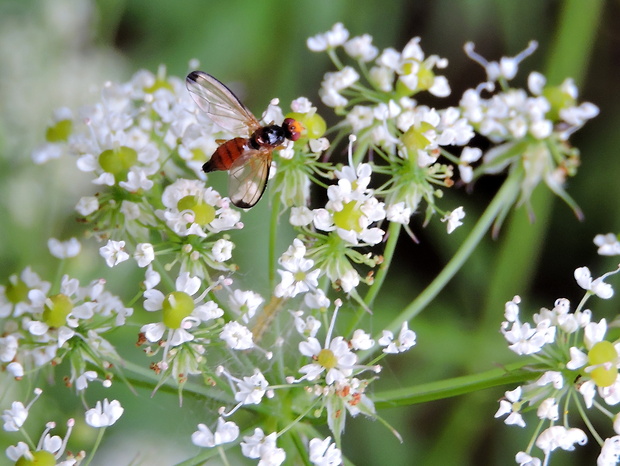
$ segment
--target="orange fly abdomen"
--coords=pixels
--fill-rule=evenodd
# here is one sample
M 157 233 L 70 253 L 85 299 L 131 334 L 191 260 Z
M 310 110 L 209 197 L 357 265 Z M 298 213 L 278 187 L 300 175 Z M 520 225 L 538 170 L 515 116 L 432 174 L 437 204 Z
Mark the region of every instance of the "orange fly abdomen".
M 213 154 L 210 160 L 203 165 L 203 171 L 208 172 L 220 170 L 224 171 L 229 169 L 235 160 L 241 156 L 247 148 L 248 140 L 247 138 L 238 137 L 229 140 L 220 145 Z

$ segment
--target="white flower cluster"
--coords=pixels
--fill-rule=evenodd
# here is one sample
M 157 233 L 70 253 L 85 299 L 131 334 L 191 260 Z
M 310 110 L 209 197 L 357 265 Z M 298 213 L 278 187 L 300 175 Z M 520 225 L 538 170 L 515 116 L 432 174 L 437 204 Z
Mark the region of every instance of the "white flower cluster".
M 321 325 L 308 326 L 309 317 L 304 323 L 301 312 L 295 315 L 297 331 L 306 339 L 299 343 L 299 353 L 310 359 L 309 363 L 299 368 L 298 372 L 302 374 L 301 378 L 288 377 L 287 382 L 292 384 L 309 383 L 309 393 L 321 400 L 323 406 L 327 409 L 328 423 L 333 434 L 338 438 L 345 427 L 345 411 L 354 417 L 360 413 L 373 417 L 376 413 L 373 402 L 365 393 L 367 387 L 372 380 L 361 379 L 361 375 L 365 372 L 369 371 L 375 374 L 381 371 L 381 366 L 369 366 L 360 364 L 356 351 L 371 351 L 377 344 L 382 347 L 385 354 L 406 352 L 416 344 L 416 334 L 408 328 L 407 322 L 403 323 L 397 340 L 391 331 L 383 331 L 383 336 L 376 342 L 363 329 L 356 329 L 349 340 L 339 336 L 332 337 L 338 311 L 336 307 L 323 345 L 315 336 Z
M 541 422 L 535 433 L 535 444 L 544 454 L 543 464 L 547 464 L 551 453 L 556 449 L 573 450 L 575 445 L 584 445 L 587 441 L 587 435 L 583 430 L 569 426 L 567 416 L 560 417 L 560 410 L 567 413 L 574 409 L 568 407 L 574 403 L 578 405 L 574 410 L 586 415 L 585 410 L 594 407 L 613 418 L 614 429 L 617 435 L 606 440 L 598 464 L 614 464 L 618 457 L 620 438 L 619 414 L 610 414 L 611 407 L 620 404 L 620 345 L 605 339 L 608 326 L 605 318 L 597 322 L 592 321 L 592 311 L 581 308 L 588 297 L 595 294 L 604 299 L 611 298 L 614 290 L 602 280 L 615 271 L 593 280 L 588 269 L 582 266 L 574 272 L 577 283 L 588 292 L 576 311 L 570 313 L 570 302 L 565 298 L 558 299 L 552 309 L 543 308 L 533 316 L 533 324 L 520 322 L 519 315 L 520 297 L 515 297 L 505 305 L 505 319 L 501 329 L 512 351 L 520 355 L 536 355 L 537 363 L 534 367 L 541 375 L 535 380 L 505 393 L 495 417 L 507 416 L 504 421 L 508 425 L 527 426 L 521 411 L 528 405 L 536 408 L 537 417 L 541 420 L 550 422 L 550 427 L 543 430 Z M 541 465 L 541 459 L 531 456 L 531 445 L 527 451 L 517 453 L 517 464 Z M 606 403 L 606 407 L 596 400 L 597 395 Z
M 103 279 L 93 281 L 88 286 L 80 286 L 79 281 L 65 275 L 62 279 L 58 293 L 50 293 L 51 284 L 42 280 L 27 267 L 20 276 L 12 275 L 7 286 L 0 286 L 0 315 L 3 319 L 2 336 L 0 340 L 0 363 L 16 378 L 21 378 L 26 371 L 53 363 L 57 365 L 66 357 L 79 356 L 71 366 L 71 374 L 65 378 L 68 385 L 74 385 L 79 392 L 99 375 L 106 386 L 110 384 L 108 367 L 120 359 L 114 348 L 101 334 L 124 325 L 133 312 L 132 308 L 126 308 L 119 298 L 105 290 L 105 283 Z M 87 370 L 87 361 L 95 365 L 98 371 Z
M 92 181 L 102 190 L 98 194 L 81 197 L 75 208 L 92 228 L 92 235 L 108 243 L 99 251 L 111 268 L 134 256 L 140 267 L 146 267 L 154 260 L 158 247 L 150 231 L 159 231 L 162 240 L 173 239 L 176 247 L 165 251 L 175 255 L 173 261 L 180 261 L 184 270 L 205 278 L 213 270 L 229 270 L 235 267 L 227 262 L 232 258 L 233 243 L 222 233 L 228 230 L 242 228 L 240 213 L 232 208 L 229 200 L 210 187 L 205 186 L 202 165 L 218 146 L 217 138 L 228 136 L 197 109 L 183 82 L 178 78 L 166 76 L 162 67 L 157 75 L 144 71 L 137 72 L 127 83 L 107 83 L 102 91 L 101 100 L 94 105 L 80 109 L 76 114 L 66 109 L 57 111 L 48 130 L 48 142 L 33 154 L 34 160 L 40 164 L 64 154 L 76 156 L 78 169 L 93 175 Z M 55 255 L 64 254 L 61 244 L 53 243 Z M 202 241 L 192 241 L 196 236 Z
M 446 78 L 442 76 L 434 76 L 432 72 L 433 68 L 441 69 L 447 67 L 447 60 L 434 55 L 426 57 L 419 44 L 420 38 L 416 37 L 408 42 L 401 52 L 388 47 L 379 54 L 378 50 L 372 43 L 372 37 L 367 34 L 349 39 L 349 33 L 341 23 L 337 23 L 331 30 L 308 39 L 307 44 L 309 49 L 316 52 L 325 51 L 332 51 L 336 48 L 342 46 L 347 54 L 352 58 L 364 62 L 369 62 L 375 59 L 375 65 L 370 68 L 369 73 L 373 85 L 385 92 L 389 92 L 402 85 L 412 92 L 419 89 L 424 89 L 437 96 L 444 97 L 450 94 L 450 88 Z M 329 106 L 336 107 L 342 107 L 349 103 L 347 99 L 341 95 L 342 91 L 350 87 L 358 81 L 360 75 L 351 67 L 343 67 L 340 71 L 326 74 L 319 93 L 324 103 Z
M 8 459 L 19 464 L 54 464 L 58 466 L 78 466 L 87 454 L 83 450 L 77 453 L 65 452 L 75 423 L 75 419 L 69 419 L 66 424 L 67 428 L 64 438 L 49 433 L 56 427 L 56 422 L 47 422 L 44 430 L 37 445 L 33 448 L 31 439 L 25 434 L 27 442 L 20 441 L 15 445 L 9 446 L 6 450 L 6 455 Z M 124 409 L 118 400 L 109 401 L 105 398 L 103 402 L 97 401 L 95 408 L 89 409 L 85 412 L 85 423 L 95 428 L 105 428 L 116 423 L 123 413 Z M 10 409 L 5 409 L 1 417 L 4 423 L 3 428 L 5 432 L 15 432 L 22 431 L 22 427 L 26 421 L 34 402 L 38 400 L 44 391 L 37 387 L 34 391 L 35 396 L 26 407 L 20 401 L 13 402 Z
M 372 170 L 371 165 L 363 163 L 354 168 L 346 165 L 342 170 L 336 170 L 335 174 L 338 179 L 338 183 L 329 187 L 327 191 L 328 199 L 325 208 L 311 210 L 305 207 L 296 208 L 291 211 L 291 223 L 296 226 L 306 226 L 312 224 L 319 230 L 328 232 L 334 231 L 344 240 L 352 245 L 356 246 L 361 243 L 369 245 L 377 244 L 382 240 L 384 233 L 380 228 L 370 227 L 373 223 L 383 220 L 386 215 L 383 203 L 379 202 L 373 194 L 373 190 L 368 187 Z
M 377 345 L 369 334 L 360 329 L 355 330 L 351 339 L 347 340 L 341 336 L 331 337 L 340 304 L 338 302 L 323 346 L 315 336 L 322 325 L 310 314 L 304 320 L 302 311 L 292 313 L 297 331 L 304 339 L 298 346 L 301 355 L 310 359 L 309 363 L 301 366 L 298 371 L 303 375 L 298 379 L 286 377 L 287 385 L 272 386 L 260 370 L 255 368 L 251 376 L 236 377 L 221 365 L 215 372 L 229 380 L 237 405 L 227 412 L 223 406 L 219 411 L 220 415 L 214 432 L 204 424 L 198 424 L 198 429 L 192 436 L 193 444 L 209 448 L 234 441 L 238 438 L 240 430 L 235 422 L 223 420 L 244 406 L 261 404 L 264 400 L 273 398 L 278 390 L 298 387 L 303 389 L 309 397 L 318 399 L 327 411 L 328 425 L 338 440 L 344 428 L 347 411 L 352 417 L 362 413 L 368 416 L 375 416 L 374 404 L 365 393 L 366 388 L 372 380 L 361 379 L 360 375 L 367 370 L 375 374 L 380 371 L 380 366 L 364 366 L 359 363 L 356 351 L 368 351 Z M 243 455 L 249 458 L 260 459 L 261 464 L 281 465 L 286 457 L 285 451 L 277 446 L 276 441 L 279 434 L 275 432 L 267 434 L 260 428 L 255 428 L 253 435 L 243 437 L 241 448 Z M 342 460 L 340 451 L 329 437 L 323 440 L 317 438 L 310 440 L 308 446 L 310 463 L 318 465 L 338 465 Z M 396 340 L 390 331 L 384 331 L 379 343 L 385 354 L 405 352 L 415 345 L 417 335 L 404 323 Z
M 318 277 L 324 273 L 334 284 L 338 284 L 346 293 L 352 292 L 361 281 L 359 274 L 350 263 L 350 256 L 355 262 L 372 264 L 351 248 L 378 244 L 382 241 L 385 231 L 373 225 L 387 217 L 384 203 L 379 201 L 374 195 L 374 191 L 368 187 L 372 170 L 370 164 L 359 164 L 355 170 L 351 165 L 335 171 L 338 182 L 327 189 L 328 200 L 324 208 L 310 209 L 306 207 L 291 208 L 290 222 L 304 231 L 311 240 L 312 247 L 308 251 L 300 239 L 296 239 L 292 247 L 279 261 L 288 272 L 281 272 L 282 280 L 276 291 L 276 296 L 294 296 L 301 291 L 316 290 Z M 301 288 L 294 288 L 301 282 L 292 279 L 292 274 L 319 266 L 307 277 L 311 280 Z M 321 236 L 309 227 L 328 233 Z M 306 269 L 299 269 L 302 264 Z M 309 255 L 312 259 L 304 258 Z

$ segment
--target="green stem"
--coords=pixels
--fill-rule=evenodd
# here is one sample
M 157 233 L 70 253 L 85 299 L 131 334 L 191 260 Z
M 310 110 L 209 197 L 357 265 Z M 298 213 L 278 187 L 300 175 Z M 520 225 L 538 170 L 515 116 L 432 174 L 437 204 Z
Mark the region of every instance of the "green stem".
M 86 461 L 85 460 L 84 466 L 88 466 L 94 457 L 102 440 L 104 433 L 105 433 L 106 427 L 102 427 L 104 428 L 100 428 L 97 437 L 94 447 L 93 447 L 90 455 Z
M 377 409 L 409 405 L 452 397 L 504 385 L 526 382 L 540 376 L 540 372 L 531 370 L 533 359 L 522 362 L 514 363 L 506 366 L 481 373 L 437 381 L 419 385 L 380 392 L 373 394 L 373 400 Z
M 275 286 L 275 282 L 277 265 L 276 247 L 277 243 L 277 235 L 279 214 L 280 202 L 280 198 L 277 194 L 273 200 L 273 203 L 271 211 L 269 240 L 268 247 L 268 275 L 270 287 L 273 290 Z
M 198 383 L 186 382 L 183 387 L 183 391 L 203 396 L 210 399 L 216 400 L 223 403 L 234 403 L 233 397 L 219 390 Z M 153 371 L 127 360 L 123 361 L 123 371 L 133 372 L 132 373 L 141 377 L 141 380 L 135 380 L 131 382 L 136 385 L 142 385 L 144 380 L 152 381 L 155 384 L 159 383 L 161 378 Z M 163 383 L 162 387 L 167 386 L 176 388 L 177 384 L 172 378 Z M 145 388 L 152 389 L 154 385 L 146 384 Z
M 387 328 L 394 332 L 399 329 L 403 322 L 411 319 L 422 311 L 426 306 L 446 285 L 457 272 L 473 252 L 496 218 L 498 213 L 507 205 L 512 204 L 518 192 L 520 178 L 514 171 L 508 177 L 494 198 L 458 250 L 442 271 L 398 316 Z
M 364 303 L 370 308 L 381 288 L 384 282 L 392 260 L 394 255 L 395 250 L 401 228 L 401 224 L 394 222 L 390 222 L 387 233 L 388 237 L 383 254 L 383 261 L 379 266 L 377 274 L 364 299 Z M 351 334 L 358 325 L 363 316 L 367 314 L 365 307 L 360 307 L 350 322 L 347 334 Z
M 56 292 L 60 292 L 61 282 L 62 284 L 62 279 L 66 266 L 67 260 L 62 258 L 59 262 L 51 289 L 52 290 L 56 290 Z

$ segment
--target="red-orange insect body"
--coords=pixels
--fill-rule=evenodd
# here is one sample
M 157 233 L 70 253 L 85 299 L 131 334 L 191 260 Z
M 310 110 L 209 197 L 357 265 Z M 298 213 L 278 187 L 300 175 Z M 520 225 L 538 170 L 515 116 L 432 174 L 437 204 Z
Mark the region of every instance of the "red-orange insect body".
M 250 138 L 237 137 L 224 142 L 216 150 L 213 154 L 210 160 L 203 165 L 203 171 L 208 172 L 219 170 L 229 170 L 233 163 L 245 152 L 251 149 L 258 150 L 263 149 L 270 150 L 274 150 L 281 146 L 288 139 L 295 141 L 298 139 L 303 128 L 300 123 L 291 118 L 286 118 L 281 126 L 277 125 L 272 125 L 261 127 L 254 131 Z

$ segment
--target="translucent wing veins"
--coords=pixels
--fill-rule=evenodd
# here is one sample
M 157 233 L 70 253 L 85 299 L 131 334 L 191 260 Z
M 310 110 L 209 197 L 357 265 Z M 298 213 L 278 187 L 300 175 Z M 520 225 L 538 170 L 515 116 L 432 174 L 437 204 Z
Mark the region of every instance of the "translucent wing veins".
M 191 96 L 199 107 L 218 125 L 224 129 L 234 134 L 249 137 L 260 125 L 250 110 L 245 107 L 228 87 L 212 76 L 201 71 L 193 71 L 186 77 L 186 84 Z

